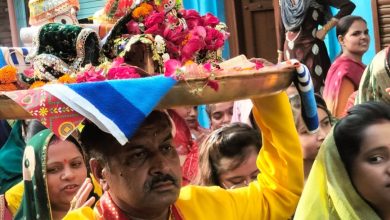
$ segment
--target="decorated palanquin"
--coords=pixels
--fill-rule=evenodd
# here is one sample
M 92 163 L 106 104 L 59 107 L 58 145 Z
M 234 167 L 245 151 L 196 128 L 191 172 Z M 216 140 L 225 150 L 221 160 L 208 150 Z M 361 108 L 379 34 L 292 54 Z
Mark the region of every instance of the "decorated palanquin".
M 15 77 L 13 69 L 0 69 L 0 84 L 13 83 L 18 90 L 3 93 L 0 97 L 0 119 L 17 118 L 37 118 L 59 136 L 65 138 L 86 118 L 95 123 L 103 130 L 112 133 L 120 143 L 125 143 L 130 132 L 117 123 L 124 121 L 122 116 L 131 109 L 133 114 L 147 115 L 154 108 L 164 109 L 179 106 L 219 102 L 275 93 L 284 89 L 291 83 L 296 66 L 290 62 L 265 67 L 260 59 L 247 60 L 244 55 L 225 61 L 221 57 L 221 50 L 229 35 L 226 25 L 212 14 L 201 15 L 194 10 L 182 9 L 180 1 L 166 0 L 127 1 L 125 7 L 120 6 L 126 1 L 110 1 L 103 10 L 105 14 L 112 17 L 105 17 L 106 21 L 115 21 L 112 29 L 104 41 L 100 41 L 98 34 L 91 29 L 73 24 L 51 23 L 42 25 L 35 36 L 30 53 L 26 59 L 33 65 Z M 151 102 L 144 97 L 157 96 Z M 118 12 L 118 8 L 126 9 Z

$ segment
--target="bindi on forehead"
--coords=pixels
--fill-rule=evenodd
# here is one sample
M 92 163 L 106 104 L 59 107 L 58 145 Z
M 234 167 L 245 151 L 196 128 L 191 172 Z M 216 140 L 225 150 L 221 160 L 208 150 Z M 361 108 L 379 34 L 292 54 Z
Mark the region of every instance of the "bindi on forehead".
M 64 159 L 64 164 L 67 164 L 68 162 L 68 160 L 66 159 Z

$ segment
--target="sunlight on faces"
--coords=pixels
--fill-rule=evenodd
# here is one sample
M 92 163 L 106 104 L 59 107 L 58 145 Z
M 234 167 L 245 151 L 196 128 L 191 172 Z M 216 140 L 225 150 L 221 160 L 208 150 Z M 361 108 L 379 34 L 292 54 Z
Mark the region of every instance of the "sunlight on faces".
M 110 167 L 103 170 L 103 175 L 107 182 L 109 192 L 114 202 L 123 210 L 139 217 L 146 217 L 151 213 L 139 213 L 140 210 L 149 210 L 163 209 L 174 203 L 178 197 L 181 184 L 181 169 L 178 155 L 175 149 L 172 145 L 171 125 L 167 118 L 160 118 L 148 124 L 144 124 L 125 146 L 118 146 L 113 150 L 117 151 L 108 157 Z
M 237 158 L 222 158 L 220 162 L 222 168 L 227 166 L 228 170 L 222 171 L 219 176 L 220 182 L 224 188 L 230 189 L 234 188 L 238 188 L 247 186 L 251 181 L 257 180 L 257 176 L 260 172 L 256 165 L 257 153 L 256 149 L 253 145 L 253 147 L 248 147 L 247 151 L 248 155 L 245 159 L 237 168 L 230 170 L 228 169 L 236 162 Z
M 390 204 L 390 121 L 382 121 L 382 123 L 371 125 L 365 129 L 362 144 L 359 152 L 352 164 L 351 175 L 352 182 L 362 197 L 375 207 L 382 207 Z
M 331 123 L 329 117 L 326 112 L 322 109 L 317 107 L 319 122 L 319 128 L 318 132 L 313 134 L 309 133 L 306 126 L 305 125 L 301 116 L 299 118 L 297 129 L 303 152 L 303 159 L 306 160 L 313 160 L 313 162 L 317 155 L 321 145 L 327 135 L 331 129 Z
M 77 147 L 72 142 L 66 141 L 56 140 L 48 147 L 47 158 L 47 183 L 51 205 L 53 209 L 69 210 L 71 201 L 87 176 L 87 171 L 83 156 Z
M 231 123 L 231 119 L 233 114 L 233 106 L 234 102 L 226 102 L 222 103 L 210 104 L 210 116 L 211 130 L 213 130 L 217 129 L 221 127 L 225 124 Z
M 368 35 L 368 31 L 367 26 L 365 22 L 360 20 L 355 20 L 352 24 L 348 30 L 344 37 L 340 36 L 339 35 L 339 40 L 343 48 L 343 51 L 348 51 L 351 53 L 361 54 L 362 55 L 368 50 L 370 41 L 370 36 Z

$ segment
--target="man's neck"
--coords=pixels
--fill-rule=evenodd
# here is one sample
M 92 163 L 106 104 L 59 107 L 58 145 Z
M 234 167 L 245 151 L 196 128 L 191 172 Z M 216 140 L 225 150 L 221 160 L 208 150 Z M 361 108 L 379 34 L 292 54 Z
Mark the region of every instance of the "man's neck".
M 145 210 L 145 208 L 133 208 L 128 206 L 126 207 L 121 207 L 117 204 L 120 202 L 115 202 L 110 196 L 109 192 L 105 192 L 101 197 L 98 203 L 98 209 L 102 210 L 102 215 L 106 218 L 113 216 L 118 216 L 119 219 L 138 220 L 168 220 L 171 213 L 171 209 L 169 205 L 159 208 L 151 209 L 149 208 Z

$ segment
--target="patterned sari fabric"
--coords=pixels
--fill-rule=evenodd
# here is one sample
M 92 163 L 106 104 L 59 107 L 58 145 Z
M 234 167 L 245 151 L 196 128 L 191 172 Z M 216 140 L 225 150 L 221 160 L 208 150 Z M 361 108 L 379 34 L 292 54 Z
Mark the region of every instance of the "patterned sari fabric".
M 198 167 L 198 146 L 196 142 L 192 140 L 191 132 L 183 118 L 173 110 L 167 110 L 168 114 L 172 120 L 173 126 L 173 143 L 179 156 L 181 162 L 180 163 L 182 170 L 182 186 L 189 185 L 195 177 L 197 173 Z
M 349 0 L 312 0 L 303 2 L 303 0 L 297 1 L 296 5 L 289 9 L 283 9 L 289 0 L 278 1 L 284 4 L 281 5 L 281 11 L 279 27 L 278 31 L 281 36 L 278 43 L 278 50 L 283 51 L 284 60 L 297 59 L 308 67 L 312 77 L 314 88 L 316 93 L 321 93 L 327 73 L 331 64 L 326 46 L 323 40 L 317 38 L 316 35 L 320 25 L 322 26 L 326 24 L 329 19 L 329 5 L 340 10 L 333 16 L 338 19 L 350 14 L 351 14 L 355 7 L 355 5 Z M 289 14 L 293 14 L 296 16 L 304 12 L 303 21 L 301 18 L 291 19 L 293 18 L 283 19 L 282 15 L 285 10 L 291 10 Z M 291 24 L 286 26 L 283 20 L 288 20 L 299 25 L 299 26 Z M 306 5 L 300 7 L 302 4 Z M 293 27 L 292 29 L 288 27 Z
M 362 198 L 355 189 L 351 181 L 338 152 L 334 139 L 333 130 L 332 130 L 323 143 L 321 147 L 318 155 L 314 163 L 310 174 L 307 181 L 300 200 L 297 209 L 294 219 L 330 219 L 334 220 L 338 219 L 342 220 L 359 219 L 379 220 L 380 218 L 375 212 Z
M 52 219 L 50 201 L 48 192 L 46 176 L 47 152 L 47 148 L 50 140 L 54 134 L 49 129 L 45 129 L 37 134 L 28 142 L 24 152 L 23 161 L 23 171 L 24 193 L 21 206 L 16 214 L 15 219 L 24 219 L 28 220 L 43 219 L 49 220 Z
M 23 152 L 25 145 L 22 134 L 22 121 L 18 120 L 14 125 L 12 129 L 11 133 L 3 147 L 0 150 L 0 194 L 4 194 L 8 190 L 22 180 L 22 169 L 20 165 L 22 160 Z
M 358 94 L 355 100 L 355 104 L 360 104 L 369 101 L 383 101 L 390 104 L 390 95 L 384 90 L 390 86 L 390 74 L 389 61 L 390 57 L 389 50 L 389 46 L 375 55 L 372 61 L 365 70 L 362 77 L 361 82 L 359 86 Z
M 329 70 L 326 78 L 325 85 L 323 93 L 323 96 L 329 109 L 333 115 L 336 115 L 337 109 L 341 104 L 338 99 L 343 79 L 348 79 L 353 83 L 355 91 L 358 90 L 359 84 L 363 73 L 366 67 L 363 63 L 355 61 L 345 56 L 341 56 L 336 59 L 332 65 Z

